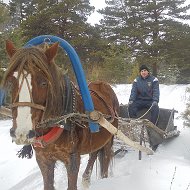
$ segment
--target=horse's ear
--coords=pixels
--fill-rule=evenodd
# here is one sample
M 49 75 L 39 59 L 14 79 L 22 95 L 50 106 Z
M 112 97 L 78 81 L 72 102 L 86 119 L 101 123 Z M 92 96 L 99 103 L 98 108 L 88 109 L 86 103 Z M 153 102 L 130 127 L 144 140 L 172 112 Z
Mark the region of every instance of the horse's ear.
M 10 58 L 11 57 L 12 57 L 16 51 L 16 49 L 12 42 L 13 41 L 7 40 L 6 41 L 6 50 Z
M 45 53 L 47 57 L 50 62 L 53 60 L 56 55 L 58 50 L 59 42 L 57 42 L 55 43 L 45 51 Z

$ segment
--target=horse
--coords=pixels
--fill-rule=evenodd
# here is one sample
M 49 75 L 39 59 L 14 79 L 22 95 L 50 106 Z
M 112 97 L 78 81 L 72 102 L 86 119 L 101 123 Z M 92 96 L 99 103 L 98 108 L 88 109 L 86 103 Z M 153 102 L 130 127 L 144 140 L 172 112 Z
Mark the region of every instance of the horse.
M 80 164 L 81 155 L 89 154 L 89 159 L 86 168 L 82 176 L 84 183 L 89 184 L 94 163 L 98 159 L 100 163 L 100 174 L 102 178 L 108 177 L 109 166 L 113 157 L 112 147 L 113 143 L 113 135 L 104 128 L 100 126 L 99 132 L 91 133 L 89 126 L 89 121 L 80 116 L 85 113 L 84 106 L 80 92 L 76 85 L 69 78 L 55 62 L 56 55 L 59 47 L 59 43 L 54 43 L 45 48 L 35 46 L 19 48 L 16 48 L 11 41 L 6 41 L 6 50 L 11 60 L 4 76 L 4 87 L 10 90 L 11 94 L 12 126 L 10 130 L 10 134 L 12 141 L 19 145 L 32 146 L 36 156 L 36 160 L 42 174 L 44 186 L 44 190 L 54 190 L 54 171 L 55 165 L 58 160 L 63 162 L 67 171 L 68 185 L 67 190 L 77 190 L 77 181 Z M 108 83 L 100 81 L 91 82 L 88 86 L 92 99 L 94 105 L 94 109 L 104 114 L 112 125 L 118 128 L 118 119 L 119 105 L 117 97 L 113 89 Z M 77 117 L 73 117 L 63 118 L 76 113 Z M 61 118 L 60 122 L 54 122 Z

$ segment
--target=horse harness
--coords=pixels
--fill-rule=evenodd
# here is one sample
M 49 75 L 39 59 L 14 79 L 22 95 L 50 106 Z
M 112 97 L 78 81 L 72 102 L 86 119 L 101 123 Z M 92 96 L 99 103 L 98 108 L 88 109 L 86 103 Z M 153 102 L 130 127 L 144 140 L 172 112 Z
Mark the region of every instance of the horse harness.
M 99 99 L 104 105 L 106 107 L 110 114 L 110 118 L 109 119 L 107 118 L 111 124 L 114 120 L 115 118 L 116 115 L 117 117 L 117 114 L 114 109 L 109 106 L 106 102 L 104 98 L 101 96 L 95 91 L 91 89 L 90 90 L 91 95 L 93 95 Z
M 13 101 L 12 105 L 9 106 L 12 108 L 19 107 L 23 107 L 25 106 L 33 108 L 40 110 L 42 110 L 44 113 L 46 109 L 47 108 L 39 104 L 34 103 L 32 96 L 32 91 L 31 91 L 28 79 L 27 80 L 28 73 L 26 73 L 22 72 L 23 77 L 22 78 L 21 83 L 19 87 L 14 100 Z M 24 81 L 25 78 L 27 86 L 30 96 L 31 102 L 16 102 L 18 98 L 20 92 L 22 88 Z
M 75 124 L 72 121 L 68 123 L 66 120 L 63 120 L 58 124 L 54 122 L 50 122 L 52 120 L 49 120 L 49 121 L 46 125 L 49 123 L 51 128 L 51 129 L 48 133 L 44 135 L 43 134 L 39 135 L 38 133 L 38 136 L 35 141 L 34 146 L 40 147 L 44 148 L 46 145 L 51 143 L 58 139 L 64 130 L 70 131 L 72 140 L 73 142 L 73 133 L 75 128 Z M 64 103 L 62 115 L 68 114 L 72 113 L 76 111 L 76 96 L 74 88 L 74 85 L 66 75 L 64 75 L 65 87 L 65 92 L 63 92 L 63 101 Z M 38 125 L 36 128 L 44 128 L 40 123 L 43 123 L 44 121 L 43 119 Z
M 65 99 L 67 103 L 65 103 L 65 111 L 64 111 L 62 116 L 58 117 L 50 118 L 40 122 L 37 127 L 38 128 L 50 128 L 55 124 L 65 128 L 66 130 L 70 130 L 70 128 L 66 121 L 68 120 L 72 123 L 82 128 L 88 127 L 86 125 L 87 122 L 88 124 L 91 120 L 89 118 L 88 114 L 82 113 L 78 113 L 76 110 L 76 94 L 80 94 L 79 90 L 73 83 L 68 80 L 70 79 L 66 79 L 67 81 L 67 85 L 68 89 L 66 90 L 68 96 L 68 93 L 70 98 L 66 100 L 66 97 Z M 101 96 L 95 91 L 91 89 L 90 90 L 90 94 L 97 97 L 105 106 L 109 112 L 111 114 L 103 114 L 106 119 L 110 122 L 112 123 L 114 120 L 114 119 L 118 117 L 118 115 L 115 110 L 108 105 L 102 96 Z
M 61 119 L 61 120 L 57 118 L 44 120 L 44 116 L 46 109 L 46 105 L 45 107 L 41 105 L 34 103 L 32 96 L 32 91 L 31 91 L 28 79 L 27 80 L 28 73 L 26 73 L 22 72 L 23 76 L 18 90 L 12 105 L 11 106 L 12 108 L 22 106 L 22 107 L 27 106 L 28 106 L 32 108 L 38 109 L 43 111 L 43 115 L 40 122 L 34 127 L 39 128 L 47 128 L 51 127 L 52 128 L 47 134 L 43 134 L 35 133 L 36 137 L 35 141 L 33 145 L 37 147 L 45 147 L 46 145 L 51 143 L 58 139 L 64 130 L 70 131 L 71 132 L 71 136 L 73 136 L 73 133 L 76 126 L 83 127 L 88 127 L 82 122 L 88 122 L 87 119 L 82 120 L 84 119 L 78 115 L 78 117 L 69 117 L 66 119 Z M 63 116 L 73 114 L 71 113 L 76 113 L 76 95 L 77 91 L 79 94 L 79 91 L 70 80 L 68 76 L 64 75 L 65 87 L 65 92 L 63 92 L 64 96 L 63 97 L 64 106 L 62 114 Z M 25 78 L 27 85 L 31 100 L 31 102 L 15 102 L 18 98 L 20 92 Z M 103 97 L 102 97 L 95 91 L 91 89 L 90 90 L 90 94 L 98 98 L 104 104 L 108 111 L 109 111 L 110 115 L 107 115 L 107 119 L 111 122 L 113 122 L 116 115 L 114 111 L 106 102 Z M 70 120 L 67 122 L 68 118 Z M 55 121 L 60 121 L 58 122 Z

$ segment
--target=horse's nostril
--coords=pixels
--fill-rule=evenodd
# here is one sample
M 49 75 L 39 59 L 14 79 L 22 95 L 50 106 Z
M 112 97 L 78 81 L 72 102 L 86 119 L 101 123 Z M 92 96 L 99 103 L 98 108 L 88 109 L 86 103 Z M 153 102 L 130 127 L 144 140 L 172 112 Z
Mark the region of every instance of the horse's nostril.
M 30 130 L 27 136 L 27 138 L 30 138 L 28 139 L 35 137 L 36 136 L 36 132 L 34 130 Z
M 16 137 L 15 132 L 15 128 L 11 128 L 10 131 L 10 136 L 12 137 Z

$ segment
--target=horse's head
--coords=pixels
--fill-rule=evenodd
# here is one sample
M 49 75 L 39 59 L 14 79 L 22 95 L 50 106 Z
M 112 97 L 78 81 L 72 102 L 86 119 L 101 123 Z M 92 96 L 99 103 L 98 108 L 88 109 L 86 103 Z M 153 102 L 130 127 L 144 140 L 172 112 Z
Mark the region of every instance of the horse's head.
M 56 55 L 58 47 L 58 43 L 53 44 L 53 45 L 45 50 L 35 47 L 16 49 L 11 41 L 6 41 L 6 49 L 8 54 L 10 58 L 10 63 L 8 68 L 5 74 L 4 81 L 5 88 L 8 86 L 12 88 L 10 89 L 12 97 L 12 107 L 13 125 L 10 131 L 10 134 L 15 142 L 18 144 L 27 144 L 32 143 L 36 134 L 36 128 L 37 124 L 43 120 L 56 115 L 60 112 L 56 104 L 62 104 L 62 99 L 58 96 L 60 89 L 57 85 L 60 81 L 60 73 L 58 76 L 58 69 L 53 60 Z

